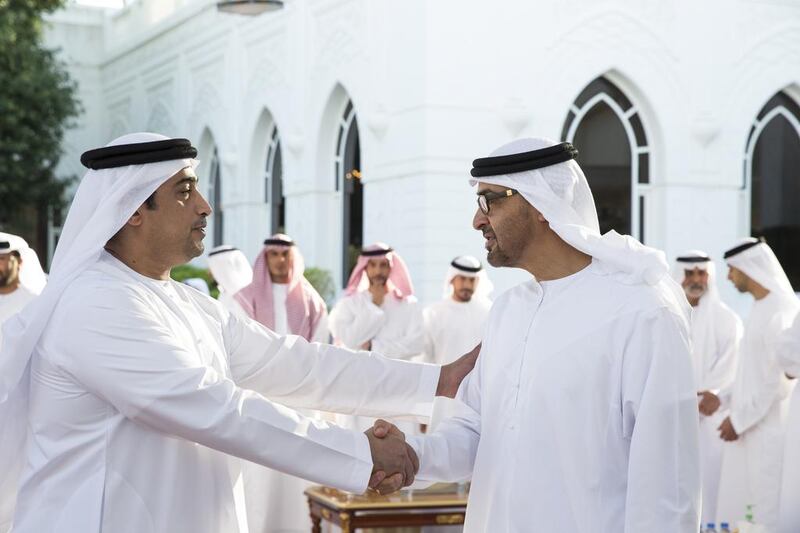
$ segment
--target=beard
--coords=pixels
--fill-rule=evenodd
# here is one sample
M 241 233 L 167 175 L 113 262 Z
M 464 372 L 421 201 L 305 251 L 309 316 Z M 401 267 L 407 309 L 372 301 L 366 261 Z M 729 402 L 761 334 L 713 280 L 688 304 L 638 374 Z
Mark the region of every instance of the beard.
M 465 303 L 470 301 L 473 295 L 474 291 L 469 289 L 461 289 L 463 290 L 456 291 L 456 295 L 459 301 L 464 302 L 466 302 Z
M 691 284 L 683 289 L 688 297 L 695 298 L 699 298 L 703 296 L 706 292 L 706 287 L 702 285 L 698 284 Z
M 496 242 L 494 248 L 487 253 L 487 261 L 491 266 L 496 267 L 510 266 L 511 258 L 500 247 L 499 243 Z
M 377 286 L 382 286 L 386 284 L 388 280 L 388 278 L 389 277 L 378 274 L 371 277 L 368 276 L 368 278 L 370 285 Z

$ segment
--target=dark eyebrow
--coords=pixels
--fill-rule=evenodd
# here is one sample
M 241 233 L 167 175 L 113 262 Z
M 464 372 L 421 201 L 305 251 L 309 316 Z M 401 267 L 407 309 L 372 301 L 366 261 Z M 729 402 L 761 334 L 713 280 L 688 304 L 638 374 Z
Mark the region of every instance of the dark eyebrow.
M 476 192 L 476 195 L 482 195 L 493 191 L 489 190 L 491 189 L 485 188 L 483 189 L 481 189 Z

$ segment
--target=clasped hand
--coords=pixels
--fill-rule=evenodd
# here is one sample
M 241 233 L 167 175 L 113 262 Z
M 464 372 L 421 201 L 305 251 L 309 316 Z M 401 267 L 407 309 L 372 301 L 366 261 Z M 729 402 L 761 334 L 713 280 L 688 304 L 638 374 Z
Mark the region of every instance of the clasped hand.
M 374 426 L 365 432 L 369 441 L 373 463 L 373 470 L 369 483 L 369 487 L 381 494 L 389 494 L 412 484 L 420 466 L 416 453 L 405 441 L 405 435 L 397 427 L 390 423 L 380 419 L 375 422 Z

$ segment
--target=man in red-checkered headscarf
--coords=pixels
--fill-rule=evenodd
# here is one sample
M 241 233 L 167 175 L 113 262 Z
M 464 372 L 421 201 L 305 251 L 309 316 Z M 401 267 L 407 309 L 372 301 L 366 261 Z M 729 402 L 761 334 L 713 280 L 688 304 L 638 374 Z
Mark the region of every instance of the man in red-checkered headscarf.
M 264 249 L 255 261 L 252 283 L 238 292 L 234 297 L 249 316 L 279 334 L 292 334 L 301 336 L 310 341 L 321 342 L 328 342 L 327 309 L 325 302 L 315 289 L 304 277 L 304 262 L 301 254 L 291 237 L 284 234 L 276 234 L 264 241 Z

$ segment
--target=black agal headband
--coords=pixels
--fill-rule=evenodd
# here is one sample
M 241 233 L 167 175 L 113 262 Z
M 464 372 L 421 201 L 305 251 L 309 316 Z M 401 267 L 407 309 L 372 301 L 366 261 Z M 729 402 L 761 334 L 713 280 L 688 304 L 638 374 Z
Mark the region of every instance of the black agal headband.
M 759 237 L 759 238 L 749 242 L 747 242 L 730 249 L 724 253 L 724 259 L 728 259 L 762 243 L 766 243 L 766 241 L 763 237 Z
M 458 257 L 451 262 L 451 266 L 456 269 L 459 270 L 470 273 L 477 273 L 482 270 L 482 266 L 478 266 L 476 267 L 467 265 L 463 265 L 457 262 Z
M 295 246 L 294 240 L 290 240 L 278 238 L 267 238 L 263 243 L 264 245 L 269 246 L 285 246 L 289 247 L 291 246 Z
M 710 262 L 711 258 L 708 256 L 683 256 L 681 257 L 677 257 L 676 260 L 677 262 L 686 263 L 701 263 Z
M 188 139 L 167 139 L 158 141 L 109 146 L 91 150 L 83 153 L 80 160 L 85 167 L 95 170 L 104 169 L 182 159 L 194 159 L 197 155 L 197 151 Z
M 481 177 L 510 174 L 546 167 L 568 161 L 577 157 L 578 152 L 571 143 L 564 142 L 559 144 L 541 149 L 522 153 L 474 159 L 471 173 L 472 177 Z
M 366 257 L 374 257 L 379 256 L 386 255 L 393 252 L 393 248 L 390 247 L 385 249 L 366 250 L 362 249 L 359 255 Z

